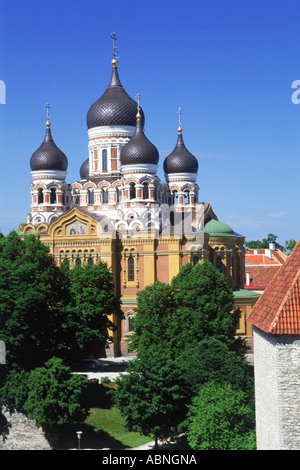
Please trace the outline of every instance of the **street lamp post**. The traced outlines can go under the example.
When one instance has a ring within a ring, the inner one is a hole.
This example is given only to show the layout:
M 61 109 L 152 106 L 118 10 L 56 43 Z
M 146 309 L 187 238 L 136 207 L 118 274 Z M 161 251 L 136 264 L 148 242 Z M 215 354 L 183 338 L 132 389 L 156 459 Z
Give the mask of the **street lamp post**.
M 80 438 L 81 440 L 82 431 L 77 431 L 78 445 L 78 450 L 80 450 Z

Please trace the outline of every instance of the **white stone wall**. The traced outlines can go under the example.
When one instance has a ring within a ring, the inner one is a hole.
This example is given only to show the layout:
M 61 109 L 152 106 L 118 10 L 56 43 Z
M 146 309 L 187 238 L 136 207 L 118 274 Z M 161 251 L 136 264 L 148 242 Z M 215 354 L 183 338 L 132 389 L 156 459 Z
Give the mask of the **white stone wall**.
M 2 418 L 0 434 L 0 450 L 51 450 L 51 447 L 43 432 L 42 428 L 36 428 L 35 421 L 27 419 L 25 415 L 21 413 L 15 412 L 11 414 L 3 409 L 2 410 L 3 418 Z
M 300 450 L 300 336 L 270 335 L 263 332 L 253 327 L 254 349 L 255 395 L 256 407 L 256 422 L 257 450 Z

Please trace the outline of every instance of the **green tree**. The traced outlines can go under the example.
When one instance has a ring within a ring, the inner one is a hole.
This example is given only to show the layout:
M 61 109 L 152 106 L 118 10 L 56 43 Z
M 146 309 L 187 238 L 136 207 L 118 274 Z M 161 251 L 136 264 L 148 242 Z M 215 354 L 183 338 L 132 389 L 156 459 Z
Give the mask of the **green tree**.
M 289 252 L 293 250 L 293 249 L 296 245 L 297 244 L 296 240 L 292 239 L 285 241 L 285 246 L 284 251 L 289 253 Z
M 212 382 L 208 382 L 200 387 L 198 394 L 194 397 L 193 402 L 189 409 L 188 416 L 188 423 L 187 438 L 190 445 L 194 450 L 255 450 L 254 411 L 248 404 L 244 393 L 239 390 L 234 390 L 230 384 L 219 384 Z
M 27 236 L 22 241 L 16 232 L 11 232 L 8 236 L 0 238 L 0 339 L 6 343 L 6 358 L 9 366 L 17 365 L 29 369 L 41 364 L 53 355 L 57 346 L 58 329 L 61 322 L 61 312 L 66 300 L 67 286 L 63 274 L 55 264 L 53 259 L 49 254 L 48 248 L 32 235 Z
M 72 374 L 70 368 L 63 365 L 61 359 L 57 358 L 52 358 L 42 367 L 36 368 L 29 373 L 27 383 L 28 395 L 23 407 L 27 413 L 29 418 L 35 420 L 37 426 L 45 426 L 50 427 L 55 425 L 68 424 L 77 424 L 83 422 L 88 414 L 88 410 L 85 399 L 85 393 L 88 381 L 84 376 L 77 374 Z
M 273 233 L 269 233 L 267 237 L 268 238 L 263 238 L 262 241 L 258 240 L 246 241 L 246 246 L 250 249 L 268 249 L 270 244 L 273 243 L 275 244 L 275 248 L 283 251 L 284 247 L 277 242 L 278 236 L 274 235 Z
M 62 325 L 63 334 L 65 338 L 65 355 L 69 350 L 69 354 L 73 360 L 82 359 L 84 355 L 93 354 L 103 354 L 109 338 L 108 331 L 114 331 L 118 327 L 110 320 L 113 313 L 120 319 L 122 315 L 120 299 L 114 294 L 113 276 L 106 263 L 101 262 L 92 266 L 77 267 L 71 270 L 67 271 L 63 268 L 69 280 L 69 300 L 64 311 L 64 321 Z
M 181 352 L 176 362 L 177 368 L 181 371 L 180 374 L 184 377 L 189 397 L 192 398 L 198 387 L 208 382 L 212 382 L 220 384 L 230 383 L 233 390 L 238 390 L 242 391 L 250 402 L 254 403 L 254 383 L 253 378 L 249 373 L 249 367 L 247 361 L 235 352 L 229 349 L 227 345 L 223 343 L 214 337 L 208 337 L 196 343 L 187 344 L 185 348 Z
M 197 343 L 206 337 L 213 337 L 232 347 L 235 343 L 235 336 L 237 324 L 240 314 L 239 310 L 233 309 L 234 297 L 232 290 L 228 287 L 225 277 L 215 269 L 211 263 L 205 260 L 203 263 L 194 265 L 188 264 L 179 271 L 178 275 L 174 277 L 171 284 L 176 304 L 176 312 L 170 320 L 170 330 L 172 338 L 173 346 L 182 351 L 188 344 Z
M 223 276 L 208 261 L 194 266 L 186 265 L 173 280 L 170 286 L 156 281 L 138 294 L 137 315 L 134 321 L 134 329 L 131 346 L 137 350 L 137 359 L 131 363 L 128 370 L 129 374 L 119 379 L 115 399 L 117 405 L 126 419 L 127 426 L 132 430 L 137 430 L 147 435 L 153 434 L 156 438 L 174 435 L 183 429 L 187 408 L 199 384 L 211 378 L 229 376 L 235 379 L 237 388 L 241 386 L 247 388 L 247 372 L 241 358 L 233 351 L 235 347 L 235 329 L 239 312 L 232 313 L 234 297 Z M 208 348 L 219 362 L 214 363 L 205 355 Z M 238 376 L 229 373 L 232 364 L 236 374 L 240 366 L 242 370 Z M 203 367 L 197 363 L 200 359 L 207 362 Z
M 147 350 L 151 345 L 155 344 L 159 345 L 163 341 L 169 340 L 170 334 L 170 320 L 176 310 L 176 306 L 174 298 L 173 291 L 171 286 L 158 281 L 148 286 L 144 290 L 137 293 L 137 309 L 138 313 L 133 320 L 134 330 L 130 338 L 131 348 L 138 351 L 140 353 Z
M 126 428 L 131 431 L 139 432 L 156 440 L 162 439 L 178 435 L 182 421 L 183 421 L 187 411 L 186 404 L 186 393 L 182 383 L 182 379 L 174 366 L 174 362 L 171 354 L 163 342 L 159 344 L 154 344 L 149 347 L 148 351 L 143 350 L 139 357 L 131 361 L 128 370 L 129 374 L 122 376 L 116 380 L 117 390 L 113 395 L 116 406 L 120 409 L 121 413 L 126 419 Z

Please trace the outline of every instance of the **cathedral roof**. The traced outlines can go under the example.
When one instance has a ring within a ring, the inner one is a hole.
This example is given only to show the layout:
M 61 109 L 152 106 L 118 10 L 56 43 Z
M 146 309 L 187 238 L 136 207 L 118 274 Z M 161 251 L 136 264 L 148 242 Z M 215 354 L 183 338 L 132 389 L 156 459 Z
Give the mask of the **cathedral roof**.
M 129 126 L 135 127 L 137 103 L 130 97 L 124 89 L 120 81 L 117 68 L 116 62 L 113 61 L 112 73 L 110 82 L 107 88 L 100 98 L 91 106 L 87 114 L 87 125 L 88 129 L 100 126 L 108 126 L 112 125 Z M 144 128 L 144 114 L 141 109 L 142 125 Z
M 120 159 L 122 165 L 149 164 L 157 165 L 159 160 L 159 153 L 155 145 L 151 143 L 145 135 L 143 129 L 142 124 L 142 120 L 137 113 L 136 128 L 134 133 L 130 140 L 121 150 Z
M 51 134 L 50 125 L 49 121 L 47 121 L 46 128 L 46 132 L 44 140 L 40 147 L 32 154 L 30 161 L 30 166 L 32 171 L 53 170 L 66 171 L 68 166 L 68 161 L 66 155 L 58 148 L 53 139 Z
M 166 158 L 163 166 L 165 174 L 184 173 L 197 173 L 198 169 L 198 162 L 194 155 L 190 152 L 188 150 L 185 145 L 183 140 L 181 128 L 179 128 L 177 141 L 176 145 L 174 149 Z
M 212 236 L 223 236 L 234 235 L 234 232 L 232 228 L 228 225 L 218 220 L 212 219 L 205 224 L 204 228 L 204 232 Z
M 277 334 L 283 334 L 300 335 L 300 240 L 265 290 L 252 309 L 247 319 L 250 323 L 266 333 Z

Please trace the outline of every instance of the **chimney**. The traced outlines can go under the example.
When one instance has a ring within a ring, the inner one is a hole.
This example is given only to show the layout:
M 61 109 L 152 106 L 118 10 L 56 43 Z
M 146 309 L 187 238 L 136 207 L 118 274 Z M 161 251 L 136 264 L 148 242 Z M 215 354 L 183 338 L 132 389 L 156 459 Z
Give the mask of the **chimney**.
M 266 256 L 270 257 L 268 258 L 272 260 L 272 251 L 275 251 L 276 247 L 275 248 L 275 243 L 270 243 L 269 245 L 269 249 L 266 249 L 265 252 Z
M 250 280 L 250 273 L 246 273 L 246 285 L 249 286 L 250 286 L 251 281 Z

